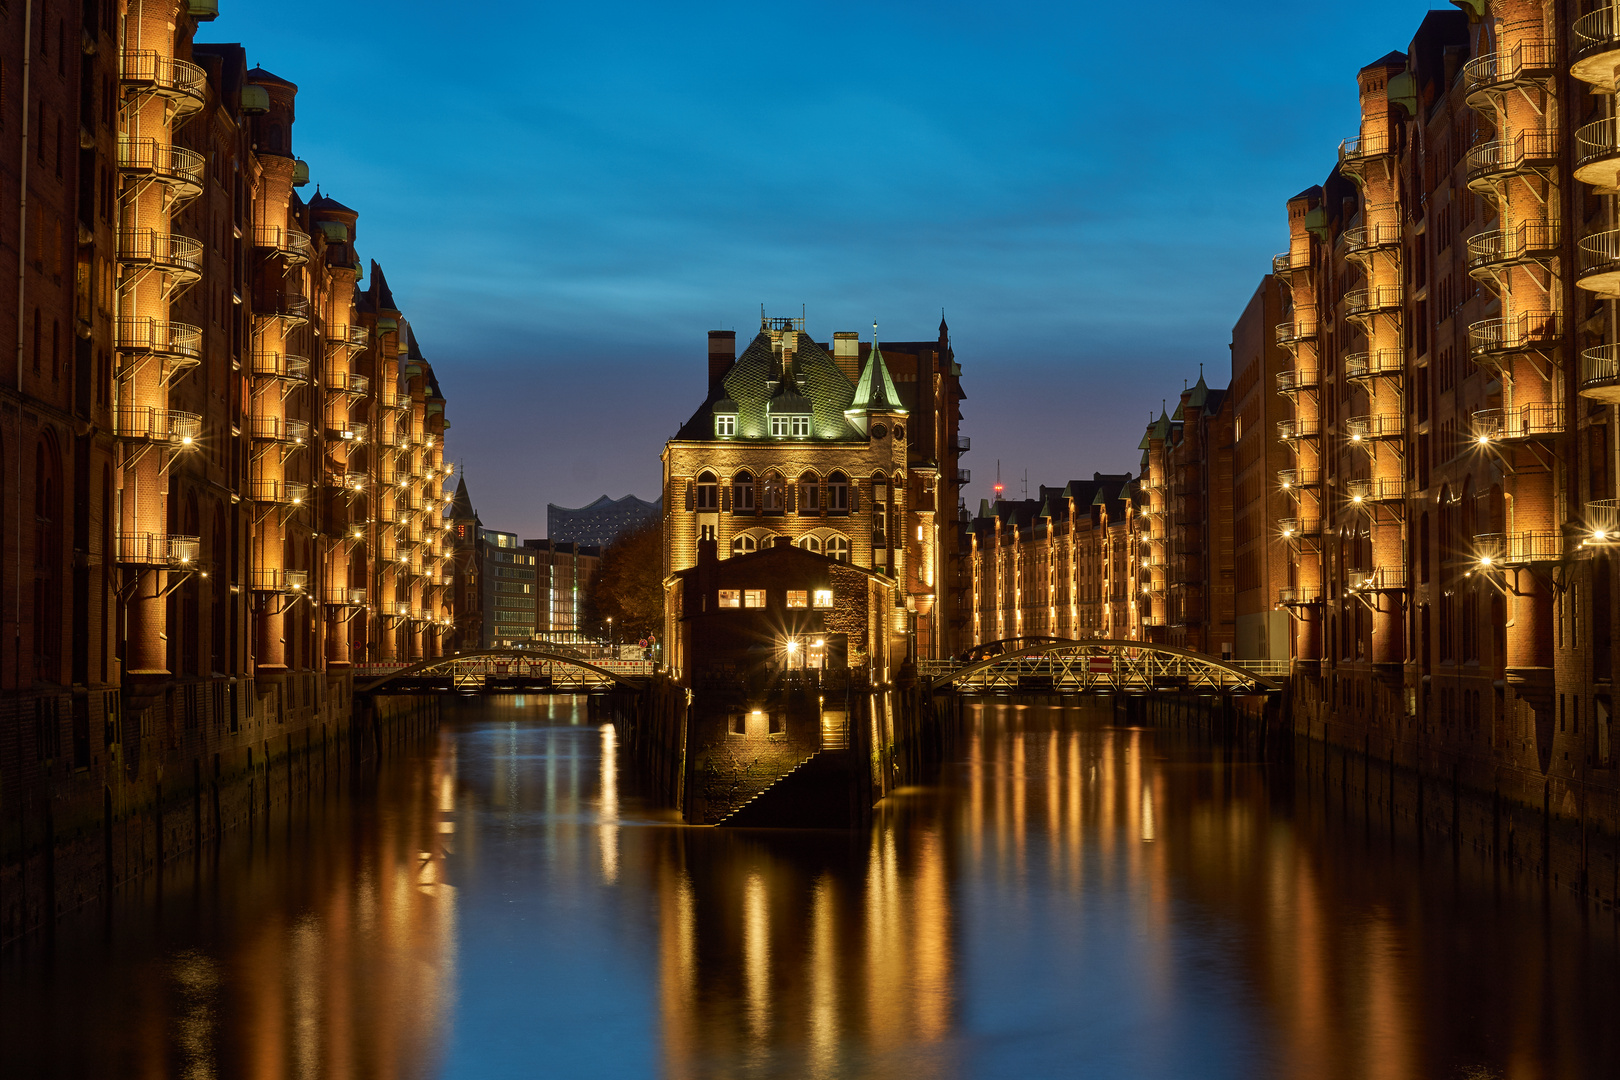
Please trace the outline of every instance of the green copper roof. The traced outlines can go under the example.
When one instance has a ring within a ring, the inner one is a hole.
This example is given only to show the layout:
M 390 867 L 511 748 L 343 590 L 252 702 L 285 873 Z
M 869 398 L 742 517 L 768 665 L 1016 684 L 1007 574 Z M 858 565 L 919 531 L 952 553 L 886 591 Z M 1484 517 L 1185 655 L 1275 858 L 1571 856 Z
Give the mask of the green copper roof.
M 1204 379 L 1201 368 L 1199 379 L 1188 397 L 1187 405 L 1202 409 L 1208 399 L 1209 389 Z
M 902 405 L 878 344 L 874 339 L 873 347 L 866 366 L 861 373 L 856 385 L 854 397 L 846 413 L 850 414 L 862 412 L 885 412 L 905 414 L 909 411 Z

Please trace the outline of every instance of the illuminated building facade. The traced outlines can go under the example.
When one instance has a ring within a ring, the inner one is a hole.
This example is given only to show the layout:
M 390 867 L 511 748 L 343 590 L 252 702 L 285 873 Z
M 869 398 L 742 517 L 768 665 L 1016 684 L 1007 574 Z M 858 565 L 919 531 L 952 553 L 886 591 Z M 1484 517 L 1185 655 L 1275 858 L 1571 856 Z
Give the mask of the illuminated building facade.
M 709 334 L 709 396 L 665 448 L 663 466 L 666 580 L 695 564 L 699 540 L 714 539 L 723 558 L 783 542 L 885 575 L 893 581 L 899 603 L 908 614 L 917 657 L 946 655 L 961 623 L 956 508 L 968 473 L 956 465 L 968 442 L 959 435 L 960 376 L 943 321 L 938 341 L 864 345 L 854 333 L 836 332 L 829 348 L 805 335 L 803 318 L 762 318 L 760 332 L 738 357 L 732 332 Z M 675 638 L 677 603 L 666 603 L 666 641 Z
M 22 268 L 20 305 L 0 307 L 0 330 L 22 346 L 0 361 L 0 639 L 0 805 L 62 834 L 107 836 L 155 800 L 164 771 L 170 795 L 226 775 L 284 753 L 295 742 L 348 721 L 350 665 L 436 655 L 451 605 L 441 583 L 444 399 L 375 263 L 365 288 L 355 246 L 357 213 L 326 197 L 301 198 L 309 170 L 292 152 L 295 85 L 247 62 L 239 44 L 192 45 L 197 24 L 217 14 L 210 0 L 39 1 L 1 7 L 0 248 Z
M 1140 513 L 1144 497 L 1137 481 L 1128 474 L 1095 474 L 1090 481 L 1072 481 L 1062 488 L 1041 486 L 1038 499 L 984 501 L 971 524 L 968 540 L 970 635 L 963 648 L 1023 637 L 1143 639 L 1150 614 L 1145 586 L 1149 580 L 1144 555 L 1151 536 L 1151 519 Z
M 1615 605 L 1613 559 L 1620 354 L 1612 301 L 1620 295 L 1620 247 L 1612 220 L 1620 173 L 1620 129 L 1614 97 L 1620 61 L 1620 16 L 1611 4 L 1554 5 L 1530 0 L 1465 0 L 1456 11 L 1428 12 L 1406 52 L 1389 53 L 1357 73 L 1361 127 L 1342 143 L 1328 179 L 1287 201 L 1288 249 L 1273 260 L 1286 300 L 1276 336 L 1293 358 L 1282 384 L 1293 410 L 1280 426 L 1294 456 L 1277 480 L 1299 509 L 1277 529 L 1291 568 L 1277 599 L 1292 615 L 1297 726 L 1330 741 L 1421 764 L 1443 761 L 1452 778 L 1544 808 L 1581 802 L 1586 821 L 1599 810 L 1573 791 L 1615 786 L 1611 728 Z

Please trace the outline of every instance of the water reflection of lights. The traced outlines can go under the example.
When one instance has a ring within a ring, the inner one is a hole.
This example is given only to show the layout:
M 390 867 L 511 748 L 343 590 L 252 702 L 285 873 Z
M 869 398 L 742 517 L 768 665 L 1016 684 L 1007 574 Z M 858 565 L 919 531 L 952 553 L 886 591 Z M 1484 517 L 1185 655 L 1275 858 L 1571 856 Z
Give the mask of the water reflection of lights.
M 616 729 L 610 722 L 600 725 L 600 762 L 599 766 L 600 814 L 599 836 L 601 853 L 601 871 L 604 883 L 613 884 L 619 879 L 619 841 L 618 828 L 619 810 L 617 788 Z

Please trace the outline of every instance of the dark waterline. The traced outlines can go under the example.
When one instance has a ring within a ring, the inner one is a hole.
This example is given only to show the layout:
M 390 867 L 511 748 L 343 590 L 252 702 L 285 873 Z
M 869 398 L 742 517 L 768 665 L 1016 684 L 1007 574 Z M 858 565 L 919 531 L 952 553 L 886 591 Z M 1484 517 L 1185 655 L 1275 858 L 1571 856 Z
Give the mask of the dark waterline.
M 871 834 L 738 832 L 687 828 L 646 805 L 618 760 L 614 729 L 586 720 L 583 700 L 527 697 L 455 704 L 443 728 L 366 781 L 331 780 L 290 815 L 282 812 L 103 913 L 87 913 L 0 956 L 0 1077 L 765 1077 L 1502 1078 L 1613 1077 L 1620 1048 L 1612 1018 L 1620 999 L 1614 922 L 1436 837 L 1425 841 L 1336 797 L 1177 733 L 1114 727 L 1107 712 L 1005 705 L 977 710 L 937 784 L 904 791 L 878 809 Z

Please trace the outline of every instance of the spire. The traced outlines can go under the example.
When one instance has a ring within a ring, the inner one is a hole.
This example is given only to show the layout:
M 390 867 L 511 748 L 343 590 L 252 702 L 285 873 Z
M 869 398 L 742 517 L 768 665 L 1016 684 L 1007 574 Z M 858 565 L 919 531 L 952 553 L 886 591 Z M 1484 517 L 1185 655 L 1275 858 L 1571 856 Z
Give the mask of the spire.
M 853 399 L 845 414 L 856 427 L 865 430 L 867 413 L 878 412 L 905 415 L 909 412 L 902 404 L 882 355 L 877 335 L 877 324 L 874 320 L 874 330 L 871 354 L 857 382 Z

